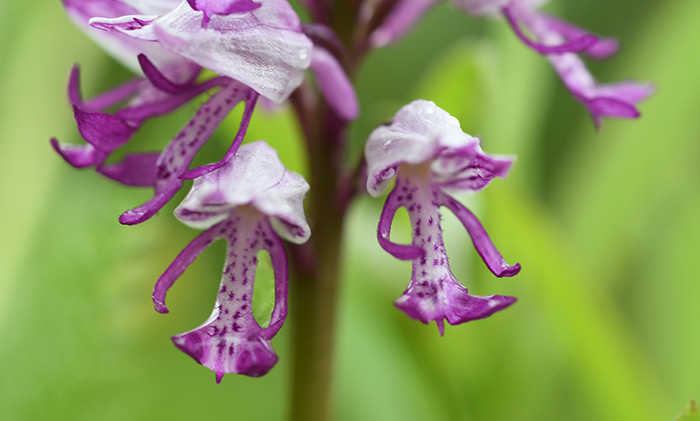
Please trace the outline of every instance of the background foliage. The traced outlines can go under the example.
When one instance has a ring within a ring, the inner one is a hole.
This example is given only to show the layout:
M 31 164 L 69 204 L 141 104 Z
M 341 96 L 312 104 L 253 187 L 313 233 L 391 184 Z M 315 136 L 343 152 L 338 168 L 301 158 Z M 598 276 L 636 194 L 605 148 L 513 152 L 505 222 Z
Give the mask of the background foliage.
M 584 111 L 565 91 L 544 59 L 525 49 L 501 22 L 472 19 L 441 5 L 402 43 L 371 55 L 357 83 L 364 114 L 353 129 L 353 151 L 357 152 L 371 129 L 413 98 L 431 99 L 460 119 L 466 132 L 482 137 L 486 152 L 517 154 L 518 160 L 507 181 L 497 180 L 484 193 L 464 199 L 482 220 L 509 263 L 521 262 L 523 272 L 513 279 L 494 279 L 481 263 L 457 221 L 446 215 L 446 233 L 454 274 L 475 293 L 516 295 L 519 303 L 489 319 L 449 328 L 441 339 L 435 327 L 412 321 L 392 306 L 410 278 L 410 264 L 396 261 L 380 250 L 374 238 L 381 201 L 363 198 L 354 205 L 348 222 L 337 348 L 335 413 L 338 420 L 450 419 L 455 420 L 670 420 L 680 413 L 692 397 L 700 398 L 700 284 L 695 266 L 700 261 L 699 122 L 700 3 L 685 0 L 653 1 L 558 0 L 551 5 L 561 16 L 603 35 L 619 35 L 623 48 L 616 58 L 591 67 L 602 82 L 628 78 L 655 81 L 659 92 L 643 105 L 640 121 L 608 121 L 598 134 Z M 3 181 L 0 260 L 0 419 L 173 419 L 196 418 L 281 419 L 286 409 L 289 374 L 288 327 L 274 340 L 281 362 L 267 377 L 256 379 L 228 375 L 217 387 L 213 374 L 173 347 L 168 336 L 193 328 L 208 317 L 220 276 L 222 246 L 207 250 L 172 290 L 167 317 L 153 312 L 150 296 L 156 278 L 195 233 L 169 216 L 177 199 L 149 223 L 131 228 L 118 225 L 117 214 L 147 198 L 150 192 L 126 189 L 88 172 L 70 169 L 50 148 L 48 138 L 79 141 L 64 91 L 71 64 L 81 63 L 86 94 L 96 93 L 129 76 L 68 22 L 58 1 L 0 2 L 0 174 Z M 247 140 L 264 138 L 276 146 L 286 165 L 302 173 L 305 167 L 296 128 L 287 110 L 271 114 L 256 113 Z M 192 104 L 176 115 L 150 123 L 140 135 L 143 148 L 167 141 L 196 109 Z M 236 118 L 226 122 L 200 160 L 215 160 L 232 134 Z

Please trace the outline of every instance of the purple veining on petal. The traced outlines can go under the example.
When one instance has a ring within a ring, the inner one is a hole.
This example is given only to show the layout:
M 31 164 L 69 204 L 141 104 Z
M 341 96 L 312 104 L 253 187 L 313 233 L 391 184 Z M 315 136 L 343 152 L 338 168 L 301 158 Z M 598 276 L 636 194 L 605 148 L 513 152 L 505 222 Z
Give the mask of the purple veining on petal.
M 513 156 L 504 156 L 485 154 L 477 141 L 461 147 L 445 147 L 435 159 L 431 167 L 432 175 L 435 181 L 440 184 L 443 190 L 454 192 L 461 191 L 461 192 L 478 191 L 486 187 L 496 177 L 505 178 L 514 161 Z
M 472 296 L 467 289 L 456 281 L 450 269 L 442 235 L 440 208 L 440 200 L 443 194 L 439 191 L 439 187 L 423 177 L 423 173 L 418 169 L 410 167 L 401 167 L 397 178 L 395 191 L 403 193 L 395 198 L 408 210 L 411 223 L 413 237 L 412 244 L 425 250 L 423 256 L 412 260 L 412 278 L 404 294 L 395 301 L 395 305 L 411 317 L 425 323 L 436 321 L 441 335 L 444 329 L 443 320 L 445 319 L 452 325 L 487 317 L 515 302 L 515 298 L 502 296 Z
M 187 171 L 180 176 L 181 179 L 192 179 L 200 177 L 208 173 L 216 170 L 220 168 L 230 161 L 236 153 L 242 142 L 247 132 L 248 127 L 259 96 L 254 90 L 248 90 L 245 100 L 245 107 L 239 127 L 235 138 L 224 156 L 219 162 L 202 166 Z
M 386 201 L 381 214 L 377 231 L 378 242 L 382 248 L 393 256 L 401 260 L 410 260 L 419 258 L 425 254 L 423 248 L 413 245 L 402 245 L 390 241 L 390 237 L 391 225 L 396 212 L 403 202 L 403 199 L 409 194 L 408 187 L 403 186 L 403 191 L 396 188 L 389 194 Z
M 599 41 L 598 37 L 584 32 L 578 36 L 571 40 L 557 45 L 547 45 L 530 40 L 521 30 L 516 16 L 516 12 L 513 11 L 513 6 L 510 5 L 503 8 L 503 13 L 514 32 L 522 42 L 541 54 L 549 54 L 576 53 L 584 51 L 590 48 Z
M 453 198 L 444 193 L 440 192 L 438 195 L 438 202 L 452 211 L 466 228 L 470 236 L 477 251 L 491 272 L 498 277 L 511 277 L 519 273 L 521 268 L 520 264 L 510 265 L 506 262 L 493 243 L 483 227 L 475 215 L 464 206 Z
M 237 373 L 256 377 L 266 374 L 279 360 L 269 342 L 281 328 L 287 313 L 288 270 L 284 246 L 271 227 L 266 216 L 248 207 L 241 211 L 231 210 L 227 219 L 208 229 L 185 248 L 156 283 L 153 296 L 155 307 L 160 312 L 167 312 L 164 302 L 167 291 L 175 281 L 202 251 L 217 238 L 224 238 L 227 243 L 226 260 L 214 310 L 210 318 L 197 328 L 172 337 L 174 344 L 198 362 L 217 373 L 217 384 L 225 373 Z M 270 254 L 275 272 L 275 305 L 272 313 L 269 327 L 263 329 L 253 317 L 252 302 L 258 251 L 265 249 Z
M 172 52 L 190 60 L 221 75 L 227 76 L 249 86 L 262 95 L 278 103 L 282 102 L 301 84 L 305 69 L 309 68 L 312 43 L 301 31 L 300 19 L 285 0 L 267 0 L 258 8 L 246 13 L 225 16 L 213 15 L 206 28 L 202 28 L 202 13 L 192 10 L 185 1 L 176 9 L 155 21 L 151 26 L 160 45 Z
M 207 228 L 225 219 L 231 209 L 244 205 L 249 205 L 270 217 L 270 223 L 275 232 L 283 239 L 296 244 L 304 243 L 310 237 L 310 230 L 304 213 L 303 200 L 310 187 L 303 177 L 286 169 L 279 159 L 277 152 L 263 141 L 256 141 L 242 146 L 229 162 L 220 168 L 196 179 L 189 194 L 175 210 L 176 217 L 186 224 L 195 228 Z
M 154 185 L 155 193 L 154 197 L 142 205 L 126 212 L 119 217 L 120 223 L 127 225 L 132 225 L 140 223 L 152 217 L 163 205 L 169 201 L 182 184 L 180 177 L 186 170 L 197 152 L 213 133 L 226 116 L 245 96 L 247 89 L 233 80 L 226 84 L 205 103 L 199 109 L 191 120 L 167 146 L 160 156 L 157 163 L 157 179 Z
M 199 11 L 203 11 L 203 25 L 209 22 L 213 15 L 225 15 L 248 12 L 258 8 L 262 5 L 251 0 L 187 0 L 188 3 L 193 10 Z
M 386 18 L 379 28 L 374 31 L 370 37 L 370 43 L 376 47 L 382 47 L 387 45 L 396 41 L 408 32 L 432 6 L 436 5 L 441 0 L 398 0 L 391 12 Z
M 333 55 L 329 53 L 326 49 L 317 46 L 312 50 L 311 57 L 311 68 L 315 74 L 321 91 L 324 97 L 331 107 L 339 116 L 345 120 L 354 120 L 359 115 L 359 106 L 354 87 L 340 64 Z

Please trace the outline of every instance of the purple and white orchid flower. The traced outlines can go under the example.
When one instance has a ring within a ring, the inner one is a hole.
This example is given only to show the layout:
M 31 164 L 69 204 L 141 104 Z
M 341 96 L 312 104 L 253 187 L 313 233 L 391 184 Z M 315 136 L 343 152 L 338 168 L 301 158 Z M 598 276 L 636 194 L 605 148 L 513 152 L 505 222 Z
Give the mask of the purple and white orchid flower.
M 515 302 L 516 298 L 499 295 L 473 296 L 455 279 L 450 269 L 442 235 L 440 207 L 448 207 L 465 226 L 478 252 L 490 270 L 498 277 L 513 276 L 519 272 L 520 265 L 507 265 L 476 217 L 465 207 L 452 197 L 449 193 L 478 191 L 486 187 L 494 177 L 505 177 L 513 161 L 512 157 L 488 155 L 481 150 L 478 139 L 470 136 L 461 130 L 458 120 L 429 101 L 417 100 L 399 110 L 390 125 L 377 127 L 371 134 L 365 148 L 368 170 L 367 190 L 374 198 L 382 194 L 391 178 L 396 178 L 395 186 L 387 198 L 379 221 L 378 238 L 381 247 L 397 258 L 412 261 L 413 271 L 411 280 L 404 294 L 394 304 L 410 316 L 424 323 L 435 321 L 442 336 L 444 329 L 444 320 L 453 325 L 487 317 Z M 401 206 L 408 211 L 412 228 L 412 245 L 399 245 L 390 240 L 391 223 L 396 212 Z
M 227 244 L 226 260 L 214 310 L 210 318 L 194 330 L 174 336 L 172 340 L 179 348 L 201 364 L 216 372 L 217 382 L 227 373 L 237 373 L 256 377 L 266 374 L 279 359 L 269 343 L 283 325 L 287 312 L 288 270 L 285 249 L 281 239 L 298 244 L 305 242 L 310 237 L 310 229 L 304 216 L 303 201 L 310 185 L 301 176 L 287 170 L 280 161 L 275 150 L 262 140 L 241 147 L 226 165 L 196 179 L 189 194 L 175 211 L 176 217 L 189 226 L 205 230 L 181 252 L 156 283 L 152 298 L 159 313 L 168 313 L 165 303 L 166 293 L 176 280 L 204 249 L 218 239 L 224 239 Z M 275 303 L 268 327 L 262 328 L 253 316 L 252 303 L 257 256 L 262 249 L 269 253 L 275 273 Z
M 601 38 L 573 25 L 553 17 L 536 9 L 548 0 L 451 0 L 456 7 L 473 16 L 494 16 L 502 14 L 520 40 L 538 53 L 546 56 L 565 85 L 572 95 L 587 108 L 596 126 L 600 127 L 603 117 L 635 118 L 641 115 L 635 106 L 654 92 L 652 85 L 629 81 L 605 85 L 601 85 L 594 79 L 578 55 L 580 53 L 595 59 L 607 58 L 618 50 L 618 42 L 610 38 Z M 443 0 L 399 0 L 391 13 L 380 27 L 373 32 L 371 39 L 373 45 L 380 47 L 396 41 L 409 31 L 428 10 Z M 521 28 L 522 24 L 536 39 L 530 39 Z
M 133 80 L 91 100 L 83 100 L 79 87 L 79 72 L 74 68 L 69 84 L 69 95 L 80 134 L 88 144 L 73 145 L 51 140 L 53 147 L 68 162 L 77 168 L 94 167 L 103 175 L 128 185 L 153 187 L 155 191 L 153 199 L 119 216 L 122 224 L 133 225 L 147 220 L 163 207 L 181 187 L 183 179 L 195 178 L 226 164 L 242 142 L 259 95 L 278 103 L 283 102 L 301 83 L 306 69 L 310 67 L 316 74 L 319 87 L 331 106 L 342 119 L 354 119 L 360 113 L 354 89 L 337 59 L 326 49 L 313 43 L 303 32 L 299 18 L 285 0 L 267 0 L 262 3 L 245 0 L 210 1 L 206 0 L 64 0 L 67 11 L 82 28 L 128 66 L 138 63 L 138 71 L 147 77 Z M 218 89 L 187 124 L 160 153 L 128 154 L 122 162 L 105 164 L 114 151 L 128 142 L 148 118 L 171 112 L 203 93 Z M 218 163 L 188 171 L 195 155 L 227 115 L 242 101 L 246 105 L 238 132 L 227 153 Z M 200 83 L 194 82 L 202 67 L 221 74 Z M 126 100 L 127 105 L 113 113 L 103 112 Z

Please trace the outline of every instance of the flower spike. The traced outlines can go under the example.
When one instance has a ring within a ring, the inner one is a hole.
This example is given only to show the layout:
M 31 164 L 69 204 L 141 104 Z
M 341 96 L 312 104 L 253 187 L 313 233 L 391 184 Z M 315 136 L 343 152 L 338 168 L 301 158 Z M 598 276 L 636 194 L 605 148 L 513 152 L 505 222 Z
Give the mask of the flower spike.
M 412 261 L 413 271 L 411 280 L 404 294 L 394 304 L 411 317 L 425 323 L 436 321 L 441 336 L 444 330 L 444 320 L 453 325 L 487 317 L 515 302 L 516 298 L 498 295 L 486 296 L 473 296 L 456 280 L 451 272 L 442 236 L 440 207 L 445 206 L 457 215 L 469 233 L 479 254 L 492 272 L 499 277 L 515 276 L 520 270 L 520 264 L 512 265 L 506 263 L 475 216 L 447 193 L 477 191 L 486 187 L 494 177 L 504 177 L 514 160 L 510 157 L 487 155 L 481 150 L 478 139 L 464 133 L 455 118 L 429 101 L 417 100 L 398 111 L 391 125 L 376 128 L 368 139 L 365 152 L 368 168 L 367 190 L 375 197 L 380 195 L 391 178 L 396 178 L 395 186 L 387 198 L 378 226 L 378 240 L 383 249 L 399 259 Z M 394 244 L 389 238 L 391 222 L 398 207 L 404 207 L 409 213 L 413 237 L 411 245 Z
M 174 344 L 198 362 L 216 372 L 217 384 L 225 373 L 237 373 L 256 377 L 266 374 L 279 359 L 269 343 L 283 325 L 287 311 L 288 267 L 282 238 L 295 243 L 306 242 L 311 232 L 304 216 L 303 200 L 309 186 L 301 176 L 285 169 L 275 151 L 262 140 L 241 147 L 227 164 L 196 179 L 189 194 L 175 211 L 175 215 L 188 226 L 207 229 L 192 241 L 177 257 L 156 283 L 153 294 L 155 309 L 161 313 L 169 312 L 164 302 L 167 292 L 174 282 L 205 248 L 218 239 L 224 239 L 227 244 L 226 260 L 214 310 L 210 318 L 197 328 L 172 337 Z M 275 275 L 275 303 L 268 328 L 261 327 L 252 315 L 252 302 L 257 254 L 264 249 L 270 254 Z

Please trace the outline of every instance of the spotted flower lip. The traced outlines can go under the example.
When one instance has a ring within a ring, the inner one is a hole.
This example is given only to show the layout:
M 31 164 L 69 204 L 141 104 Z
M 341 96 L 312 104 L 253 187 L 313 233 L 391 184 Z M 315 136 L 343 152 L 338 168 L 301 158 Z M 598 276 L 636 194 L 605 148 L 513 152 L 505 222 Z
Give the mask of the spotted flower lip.
M 444 320 L 453 325 L 486 317 L 513 304 L 516 298 L 498 295 L 486 296 L 473 296 L 456 280 L 451 272 L 442 236 L 440 207 L 446 207 L 454 213 L 466 228 L 480 256 L 494 275 L 501 277 L 515 276 L 520 270 L 520 264 L 509 265 L 497 250 L 476 216 L 451 196 L 450 193 L 479 191 L 484 188 L 496 177 L 505 177 L 513 161 L 513 157 L 488 155 L 481 150 L 478 139 L 462 132 L 458 120 L 429 101 L 417 100 L 399 110 L 390 125 L 380 127 L 374 130 L 368 139 L 365 150 L 368 169 L 367 191 L 376 198 L 385 190 L 390 179 L 396 178 L 395 186 L 387 198 L 380 219 L 377 233 L 380 246 L 396 258 L 412 261 L 413 271 L 411 280 L 404 294 L 394 304 L 410 316 L 424 323 L 436 321 L 441 335 L 444 331 Z M 390 240 L 391 223 L 397 210 L 402 207 L 408 211 L 412 228 L 412 241 L 410 245 L 396 244 Z
M 256 377 L 266 374 L 276 363 L 278 358 L 269 342 L 282 327 L 287 313 L 288 271 L 285 250 L 281 238 L 300 244 L 309 238 L 310 231 L 303 212 L 303 199 L 309 187 L 303 177 L 285 169 L 274 150 L 262 140 L 241 147 L 229 163 L 196 179 L 189 194 L 175 212 L 178 219 L 191 226 L 206 229 L 181 252 L 156 283 L 153 294 L 154 305 L 158 312 L 168 313 L 165 303 L 166 293 L 176 280 L 204 249 L 218 239 L 224 239 L 227 244 L 226 260 L 214 310 L 210 318 L 193 330 L 172 337 L 174 344 L 201 364 L 216 372 L 217 384 L 225 373 L 237 373 Z M 257 256 L 262 249 L 269 253 L 275 274 L 275 302 L 268 327 L 262 327 L 255 319 L 252 312 L 255 269 L 258 263 Z

